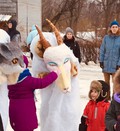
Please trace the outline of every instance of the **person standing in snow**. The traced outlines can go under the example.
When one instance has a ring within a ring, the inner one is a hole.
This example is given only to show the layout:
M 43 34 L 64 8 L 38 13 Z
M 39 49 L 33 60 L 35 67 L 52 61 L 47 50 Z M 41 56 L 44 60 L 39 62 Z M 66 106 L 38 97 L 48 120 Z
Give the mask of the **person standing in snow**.
M 112 80 L 114 76 L 116 71 L 119 69 L 120 65 L 120 34 L 119 23 L 116 21 L 112 21 L 110 24 L 110 26 L 109 31 L 107 36 L 106 34 L 101 45 L 100 50 L 100 66 L 102 69 L 102 70 L 104 77 L 105 82 L 109 84 L 110 86 L 110 78 L 112 75 Z M 110 98 L 110 93 L 109 91 L 108 98 L 109 100 Z
M 105 115 L 109 107 L 110 103 L 106 100 L 107 94 L 109 90 L 109 85 L 105 82 L 102 80 L 95 80 L 93 81 L 92 81 L 90 86 L 89 97 L 90 99 L 86 106 L 84 110 L 84 112 L 81 118 L 81 124 L 79 126 L 79 131 L 107 131 L 106 128 L 104 120 L 105 119 Z
M 67 27 L 65 33 L 64 38 L 63 36 L 63 41 L 73 52 L 74 55 L 76 55 L 74 56 L 78 58 L 79 64 L 81 61 L 81 57 L 80 48 L 77 42 L 78 41 L 75 41 L 74 33 L 72 29 L 69 27 Z

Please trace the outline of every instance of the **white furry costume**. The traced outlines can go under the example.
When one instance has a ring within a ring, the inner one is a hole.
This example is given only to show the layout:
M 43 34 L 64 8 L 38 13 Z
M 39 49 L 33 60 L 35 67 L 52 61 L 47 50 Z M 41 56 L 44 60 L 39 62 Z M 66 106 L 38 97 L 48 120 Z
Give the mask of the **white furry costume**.
M 23 54 L 17 42 L 14 41 L 14 43 L 12 42 L 10 42 L 10 38 L 9 36 L 4 30 L 0 29 L 0 114 L 2 118 L 2 120 L 4 131 L 6 131 L 6 129 L 8 121 L 8 93 L 7 84 L 12 84 L 16 83 L 18 77 L 20 72 L 24 69 Z
M 66 79 L 61 81 L 64 81 L 67 86 L 71 88 L 71 91 L 69 92 L 64 93 L 64 89 L 61 90 L 60 87 L 62 87 L 62 84 L 60 80 L 59 82 L 59 79 L 47 88 L 40 91 L 41 93 L 41 103 L 40 116 L 41 120 L 40 123 L 41 131 L 77 131 L 78 129 L 79 122 L 80 116 L 80 110 L 79 106 L 80 106 L 79 102 L 80 98 L 79 93 L 80 95 L 79 88 L 79 81 L 78 76 L 72 77 L 70 72 L 71 66 L 70 61 L 74 62 L 79 69 L 79 64 L 78 60 L 73 54 L 69 48 L 64 44 L 62 44 L 58 46 L 56 38 L 54 34 L 52 33 L 43 33 L 43 34 L 45 38 L 52 46 L 47 48 L 44 53 L 43 58 L 41 58 L 36 54 L 35 49 L 36 44 L 39 40 L 39 36 L 36 36 L 33 40 L 31 44 L 31 50 L 33 54 L 32 70 L 35 77 L 38 73 L 48 71 L 49 68 L 49 71 L 55 71 L 57 70 L 61 72 L 59 73 L 64 75 Z M 65 91 L 70 89 L 68 89 L 66 87 Z M 59 77 L 63 78 L 62 77 L 61 74 Z
M 7 84 L 7 80 L 3 81 L 5 82 L 0 82 L 0 112 L 2 119 L 4 130 L 6 131 L 7 124 L 8 120 L 8 93 Z M 4 30 L 0 29 L 0 43 L 6 43 L 10 42 L 10 37 L 9 36 Z M 0 72 L 1 74 L 1 70 Z

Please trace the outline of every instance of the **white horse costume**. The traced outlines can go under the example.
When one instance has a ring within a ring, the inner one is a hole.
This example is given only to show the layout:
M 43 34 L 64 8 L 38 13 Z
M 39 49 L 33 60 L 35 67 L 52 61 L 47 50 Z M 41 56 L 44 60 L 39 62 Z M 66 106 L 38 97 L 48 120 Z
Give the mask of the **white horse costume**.
M 52 27 L 55 33 L 55 35 L 52 33 L 43 33 L 39 30 L 37 26 L 36 27 L 38 31 L 39 35 L 34 38 L 31 44 L 31 50 L 33 54 L 33 58 L 32 67 L 33 75 L 36 76 L 41 72 L 56 71 L 59 75 L 58 79 L 52 84 L 47 88 L 45 89 L 40 90 L 41 94 L 41 100 L 40 119 L 40 123 L 41 131 L 77 131 L 78 129 L 79 124 L 80 120 L 80 93 L 79 88 L 80 90 L 78 77 L 76 74 L 77 72 L 76 68 L 79 68 L 79 64 L 78 60 L 73 54 L 71 50 L 63 43 L 59 33 L 55 26 L 48 20 L 47 19 L 48 22 Z
M 13 59 L 18 57 L 22 55 L 22 53 L 18 47 L 16 48 L 17 45 L 14 45 L 18 43 L 11 44 L 13 43 L 10 43 L 10 38 L 9 36 L 4 30 L 0 29 L 0 114 L 2 118 L 2 120 L 4 131 L 6 131 L 6 129 L 8 121 L 8 92 L 7 85 L 8 81 L 6 80 L 8 80 L 8 76 L 13 73 L 18 72 L 24 70 L 19 66 L 23 66 L 24 63 L 22 61 L 18 61 L 21 63 L 17 64 L 14 64 L 11 62 L 15 61 Z M 16 81 L 15 79 L 15 81 L 13 80 L 15 83 Z
M 6 81 L 0 81 L 0 113 L 1 115 L 4 128 L 4 130 L 6 130 L 8 119 L 8 92 L 7 85 L 7 81 L 8 80 L 4 79 Z M 0 43 L 6 43 L 10 42 L 10 37 L 9 36 L 4 30 L 0 29 Z

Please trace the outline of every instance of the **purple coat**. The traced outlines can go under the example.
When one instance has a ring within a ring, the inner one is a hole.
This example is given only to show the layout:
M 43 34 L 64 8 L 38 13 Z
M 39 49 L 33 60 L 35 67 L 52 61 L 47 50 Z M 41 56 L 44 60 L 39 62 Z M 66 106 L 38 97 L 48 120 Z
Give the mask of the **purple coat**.
M 8 87 L 9 91 L 9 97 L 10 101 L 9 108 L 9 114 L 11 127 L 15 130 L 13 131 L 32 131 L 36 128 L 38 127 L 37 117 L 36 114 L 36 110 L 34 98 L 34 90 L 37 89 L 41 89 L 46 87 L 57 79 L 57 74 L 53 72 L 52 72 L 46 76 L 42 79 L 38 78 L 36 78 L 29 76 L 26 77 L 19 82 L 13 85 L 9 85 Z

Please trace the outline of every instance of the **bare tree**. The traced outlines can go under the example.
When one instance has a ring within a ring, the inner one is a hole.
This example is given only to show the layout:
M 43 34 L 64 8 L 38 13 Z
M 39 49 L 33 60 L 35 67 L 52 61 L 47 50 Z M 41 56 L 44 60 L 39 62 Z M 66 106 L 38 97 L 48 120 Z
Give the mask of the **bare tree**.
M 51 0 L 49 3 L 48 0 L 45 0 L 43 3 L 43 12 L 44 16 L 43 21 L 43 28 L 46 27 L 46 22 L 44 20 L 45 17 L 50 19 L 55 25 L 56 23 L 58 27 L 59 25 L 59 29 L 62 30 L 66 28 L 68 26 L 69 26 L 75 30 L 73 31 L 77 32 L 79 29 L 79 24 L 81 11 L 85 2 L 85 0 L 64 0 L 56 1 L 52 0 L 52 2 L 51 6 L 48 6 L 48 4 L 50 5 Z

